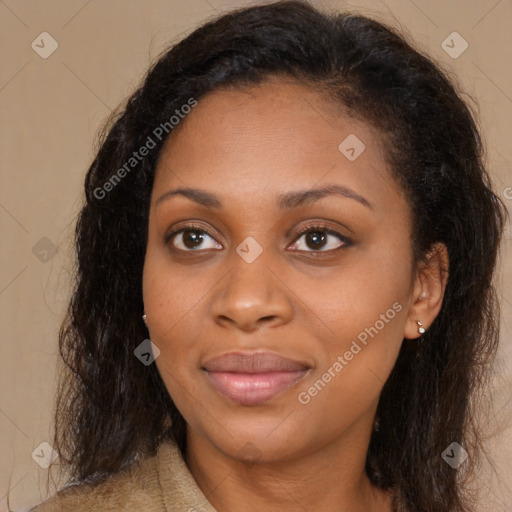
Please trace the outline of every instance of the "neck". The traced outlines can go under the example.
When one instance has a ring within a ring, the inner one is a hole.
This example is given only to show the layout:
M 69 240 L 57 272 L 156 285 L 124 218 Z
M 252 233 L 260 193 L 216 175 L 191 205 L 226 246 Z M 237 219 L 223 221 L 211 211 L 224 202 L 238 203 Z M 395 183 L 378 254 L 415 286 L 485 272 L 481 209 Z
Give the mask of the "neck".
M 360 441 L 362 435 L 360 425 L 354 425 L 350 432 L 345 431 L 342 436 L 315 450 L 287 460 L 269 460 L 246 463 L 226 454 L 207 439 L 188 427 L 187 434 L 186 464 L 204 495 L 218 512 L 238 512 L 242 502 L 244 512 L 284 512 L 301 510 L 321 510 L 325 512 L 392 512 L 391 495 L 372 486 L 364 471 L 368 441 L 363 445 Z

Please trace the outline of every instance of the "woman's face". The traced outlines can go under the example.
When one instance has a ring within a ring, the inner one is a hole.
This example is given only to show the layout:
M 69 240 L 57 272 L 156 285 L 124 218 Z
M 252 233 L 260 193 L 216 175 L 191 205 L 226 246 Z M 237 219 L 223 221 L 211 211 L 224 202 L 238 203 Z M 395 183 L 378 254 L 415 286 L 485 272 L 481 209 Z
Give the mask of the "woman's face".
M 378 133 L 365 123 L 338 114 L 316 91 L 295 83 L 269 81 L 246 90 L 216 91 L 202 98 L 167 140 L 158 163 L 151 200 L 148 241 L 143 278 L 144 303 L 151 340 L 161 351 L 156 363 L 170 395 L 188 424 L 189 432 L 231 457 L 243 458 L 249 445 L 262 461 L 291 459 L 343 440 L 353 442 L 369 438 L 380 393 L 396 359 L 404 336 L 415 331 L 410 312 L 414 276 L 411 243 L 411 215 L 408 203 L 387 168 Z

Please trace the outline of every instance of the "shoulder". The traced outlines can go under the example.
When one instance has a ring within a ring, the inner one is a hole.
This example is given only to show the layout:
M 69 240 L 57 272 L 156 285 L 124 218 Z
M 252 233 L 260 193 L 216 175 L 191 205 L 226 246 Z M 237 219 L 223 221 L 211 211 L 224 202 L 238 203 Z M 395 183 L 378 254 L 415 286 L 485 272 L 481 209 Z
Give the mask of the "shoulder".
M 149 512 L 159 512 L 165 509 L 164 501 L 158 473 L 156 456 L 135 462 L 128 468 L 120 473 L 113 475 L 98 483 L 85 483 L 66 486 L 53 496 L 31 510 L 31 512 L 78 512 L 94 510 L 108 511 L 131 510 L 143 510 Z

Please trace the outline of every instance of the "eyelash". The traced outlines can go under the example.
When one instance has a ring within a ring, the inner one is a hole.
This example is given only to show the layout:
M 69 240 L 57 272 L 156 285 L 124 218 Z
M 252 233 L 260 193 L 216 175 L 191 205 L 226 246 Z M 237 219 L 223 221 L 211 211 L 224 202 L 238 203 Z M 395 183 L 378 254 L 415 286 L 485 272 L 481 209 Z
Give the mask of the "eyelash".
M 294 242 L 300 239 L 305 234 L 317 231 L 336 237 L 344 244 L 336 248 L 328 250 L 327 251 L 317 250 L 302 251 L 298 250 L 295 252 L 317 253 L 315 254 L 324 253 L 332 253 L 346 248 L 352 245 L 352 241 L 348 238 L 334 230 L 331 229 L 324 224 L 319 223 L 317 224 L 311 225 L 304 228 L 295 235 Z M 194 224 L 188 224 L 169 234 L 165 238 L 165 243 L 168 245 L 172 238 L 181 233 L 187 231 L 194 231 L 198 233 L 205 234 L 214 239 L 215 238 L 210 232 L 199 226 Z M 193 249 L 187 250 L 172 248 L 177 251 L 188 252 L 200 252 L 200 249 L 196 250 Z

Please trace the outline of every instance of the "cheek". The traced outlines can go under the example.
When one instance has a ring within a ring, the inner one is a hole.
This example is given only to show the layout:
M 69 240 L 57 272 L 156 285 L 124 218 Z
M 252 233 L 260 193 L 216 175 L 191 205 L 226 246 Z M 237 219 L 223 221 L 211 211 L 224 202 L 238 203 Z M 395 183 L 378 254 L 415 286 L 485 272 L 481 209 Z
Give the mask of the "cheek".
M 194 308 L 200 307 L 200 299 L 203 294 L 198 279 L 192 279 L 175 272 L 165 271 L 165 265 L 160 265 L 148 255 L 146 261 L 144 277 L 144 303 L 148 321 L 149 337 L 161 351 L 155 362 L 169 394 L 179 409 L 186 408 L 191 396 L 197 396 L 194 381 L 191 377 L 197 369 L 197 364 L 200 357 L 199 348 L 199 343 L 195 342 L 197 337 L 197 317 L 194 313 Z
M 361 405 L 377 398 L 394 365 L 403 340 L 403 335 L 407 317 L 410 281 L 409 262 L 403 259 L 399 264 L 399 255 L 390 248 L 386 251 L 381 247 L 380 254 L 374 253 L 355 258 L 337 273 L 333 273 L 311 286 L 310 282 L 304 282 L 302 287 L 293 288 L 299 296 L 302 292 L 320 320 L 320 325 L 329 327 L 321 332 L 328 332 L 327 336 L 322 336 L 321 349 L 323 353 L 317 357 L 318 366 L 315 373 L 319 389 L 310 389 L 313 395 L 321 390 L 323 397 L 320 401 L 339 398 L 350 401 L 351 397 L 359 397 Z M 330 391 L 324 394 L 323 385 Z
M 322 340 L 323 355 L 317 358 L 318 364 L 310 380 L 297 390 L 297 401 L 306 408 L 310 418 L 333 418 L 333 430 L 344 429 L 372 407 L 376 405 L 383 387 L 396 361 L 402 343 L 405 320 L 405 306 L 391 293 L 384 293 L 377 298 L 375 295 L 352 295 L 346 309 L 339 309 L 326 312 L 324 318 L 334 332 L 328 341 Z
M 168 259 L 158 251 L 150 248 L 147 253 L 144 267 L 143 284 L 143 295 L 145 311 L 148 317 L 148 328 L 151 340 L 157 345 L 161 352 L 156 364 L 171 369 L 174 365 L 179 372 L 186 366 L 186 361 L 191 359 L 197 346 L 194 341 L 197 336 L 197 327 L 198 323 L 197 312 L 202 306 L 201 299 L 212 285 L 208 281 L 208 273 L 195 273 L 170 271 L 170 265 Z
M 368 331 L 382 338 L 401 341 L 409 295 L 410 282 L 409 261 L 398 260 L 398 255 L 390 248 L 379 246 L 380 251 L 373 251 L 354 253 L 339 267 L 331 269 L 323 275 L 297 276 L 293 279 L 293 292 L 309 309 L 311 317 L 316 319 L 318 327 L 322 328 L 321 335 L 327 345 L 342 350 L 346 344 L 358 337 L 363 342 L 369 336 Z
M 147 250 L 145 259 L 143 277 L 143 298 L 150 328 L 153 333 L 159 336 L 179 326 L 187 325 L 187 316 L 197 307 L 201 306 L 201 299 L 214 284 L 214 279 L 209 270 L 203 267 L 199 270 L 193 266 L 178 267 L 172 263 L 165 247 L 160 247 L 154 240 Z

